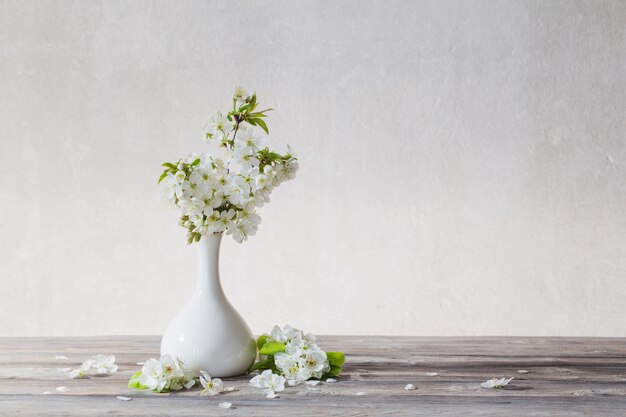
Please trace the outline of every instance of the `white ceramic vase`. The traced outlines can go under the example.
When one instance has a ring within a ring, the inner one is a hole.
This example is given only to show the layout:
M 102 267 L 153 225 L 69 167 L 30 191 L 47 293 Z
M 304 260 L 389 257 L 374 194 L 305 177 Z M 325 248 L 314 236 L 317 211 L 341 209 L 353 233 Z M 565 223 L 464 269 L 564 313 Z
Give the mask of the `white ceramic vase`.
M 244 374 L 256 358 L 256 343 L 250 328 L 226 298 L 221 286 L 219 272 L 219 255 L 222 233 L 202 237 L 198 244 L 199 250 L 199 267 L 197 283 L 194 293 L 183 309 L 169 326 L 161 341 L 161 354 L 170 354 L 182 358 L 188 367 L 197 371 L 202 369 L 215 377 L 226 377 Z

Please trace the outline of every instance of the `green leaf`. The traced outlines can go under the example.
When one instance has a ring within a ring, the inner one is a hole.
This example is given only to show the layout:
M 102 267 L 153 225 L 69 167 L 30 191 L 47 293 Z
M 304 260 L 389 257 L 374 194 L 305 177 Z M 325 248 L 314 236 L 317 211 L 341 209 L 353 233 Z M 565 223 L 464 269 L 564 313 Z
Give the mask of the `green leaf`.
M 269 134 L 269 131 L 267 126 L 265 122 L 260 118 L 255 118 L 256 124 L 263 129 L 266 133 L 267 134 Z
M 339 366 L 339 367 L 344 364 L 345 360 L 345 355 L 341 352 L 326 352 L 327 358 L 331 366 L 336 365 L 334 366 Z
M 272 369 L 274 365 L 274 361 L 272 357 L 259 361 L 255 363 L 248 369 L 248 373 L 251 373 L 257 370 L 261 370 Z
M 322 378 L 335 377 L 340 375 L 342 371 L 342 370 L 341 366 L 333 365 L 331 365 L 330 370 L 323 375 Z
M 128 383 L 128 388 L 137 389 L 144 390 L 142 389 L 147 389 L 148 387 L 143 385 L 140 383 L 140 379 L 142 372 L 138 370 L 131 378 Z
M 285 344 L 283 343 L 278 342 L 274 341 L 270 341 L 270 342 L 265 343 L 261 349 L 259 351 L 260 354 L 267 355 L 274 355 L 275 353 L 282 352 L 285 350 Z
M 253 93 L 253 94 L 249 103 L 249 108 L 251 111 L 255 109 L 257 104 L 256 103 L 256 93 Z
M 199 157 L 198 159 L 196 159 L 189 165 L 192 166 L 197 166 L 200 162 L 201 161 Z
M 177 170 L 177 166 L 171 163 L 167 162 L 166 162 L 161 165 L 164 167 L 165 167 L 175 170 Z
M 264 110 L 252 113 L 250 113 L 250 116 L 253 117 L 267 117 L 267 115 L 263 113 L 274 110 L 275 109 L 269 108 Z
M 158 184 L 167 176 L 168 172 L 167 170 L 163 172 L 161 176 L 160 176 L 158 180 Z
M 257 349 L 259 350 L 264 346 L 267 341 L 267 339 L 270 337 L 267 335 L 262 335 L 258 337 L 257 342 Z

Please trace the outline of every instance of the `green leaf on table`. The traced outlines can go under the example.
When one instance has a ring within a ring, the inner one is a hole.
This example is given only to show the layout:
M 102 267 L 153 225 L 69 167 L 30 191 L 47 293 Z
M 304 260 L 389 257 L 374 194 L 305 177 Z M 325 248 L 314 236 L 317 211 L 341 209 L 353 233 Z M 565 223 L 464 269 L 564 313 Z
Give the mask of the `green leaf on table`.
M 270 369 L 274 368 L 274 362 L 273 357 L 269 357 L 269 358 L 259 361 L 255 363 L 248 369 L 248 373 L 251 373 L 257 370 L 263 370 Z
M 140 383 L 140 379 L 142 372 L 138 370 L 131 378 L 128 383 L 128 388 L 137 389 L 144 390 L 142 389 L 147 389 L 148 387 L 143 385 Z
M 274 355 L 275 353 L 282 352 L 285 350 L 285 344 L 283 343 L 278 342 L 274 341 L 269 341 L 271 342 L 266 342 L 263 346 L 259 351 L 260 354 L 267 355 Z
M 342 370 L 341 366 L 335 365 L 331 365 L 329 371 L 325 373 L 322 377 L 324 379 L 330 377 L 335 377 L 340 375 L 342 371 Z
M 267 341 L 267 339 L 270 337 L 267 335 L 260 335 L 257 340 L 256 345 L 257 343 L 257 349 L 259 350 L 264 346 Z
M 326 352 L 327 358 L 331 366 L 336 365 L 334 366 L 339 366 L 339 367 L 344 364 L 345 360 L 345 355 L 341 352 Z

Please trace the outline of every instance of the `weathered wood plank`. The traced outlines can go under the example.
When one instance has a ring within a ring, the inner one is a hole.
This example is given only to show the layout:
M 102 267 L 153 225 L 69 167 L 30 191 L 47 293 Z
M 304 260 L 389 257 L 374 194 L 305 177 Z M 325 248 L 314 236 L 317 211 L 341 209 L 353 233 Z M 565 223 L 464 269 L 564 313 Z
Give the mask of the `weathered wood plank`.
M 352 416 L 414 416 L 533 415 L 594 416 L 626 414 L 626 339 L 578 338 L 449 338 L 332 336 L 320 337 L 320 345 L 329 350 L 340 350 L 346 353 L 348 362 L 338 383 L 321 385 L 312 389 L 305 386 L 289 387 L 275 400 L 265 399 L 260 391 L 248 386 L 249 377 L 227 378 L 225 383 L 236 387 L 235 391 L 215 397 L 198 397 L 197 390 L 161 395 L 126 389 L 127 380 L 139 367 L 135 362 L 158 356 L 159 337 L 120 337 L 82 338 L 0 338 L 0 414 L 9 416 L 60 415 L 82 416 L 89 415 L 136 416 L 140 415 L 207 416 L 213 415 Z M 95 353 L 115 354 L 120 368 L 116 375 L 80 380 L 70 380 L 56 368 L 74 367 Z M 514 376 L 515 380 L 506 390 L 489 390 L 480 388 L 480 382 L 495 376 Z M 223 410 L 216 406 L 221 401 L 233 402 L 235 409 Z M 418 389 L 405 392 L 403 386 L 412 382 Z M 132 397 L 133 401 L 123 402 L 115 399 L 119 395 Z M 63 393 L 54 390 L 61 384 L 69 389 Z M 57 354 L 66 355 L 68 360 L 55 360 Z M 517 374 L 520 369 L 528 370 L 529 374 Z M 356 396 L 356 392 L 365 392 L 366 396 Z

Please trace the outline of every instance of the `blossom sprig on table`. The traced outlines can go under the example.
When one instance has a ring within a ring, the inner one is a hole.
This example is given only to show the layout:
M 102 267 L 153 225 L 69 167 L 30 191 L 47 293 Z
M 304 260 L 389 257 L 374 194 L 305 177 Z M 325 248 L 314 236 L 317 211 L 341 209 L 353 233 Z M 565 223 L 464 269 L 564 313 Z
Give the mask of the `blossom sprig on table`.
M 200 369 L 198 377 L 194 371 L 187 367 L 182 359 L 166 354 L 157 359 L 152 358 L 144 362 L 142 369 L 134 374 L 128 383 L 128 387 L 141 390 L 148 389 L 158 393 L 162 393 L 182 390 L 183 388 L 190 389 L 199 383 L 203 388 L 199 395 L 214 395 L 219 394 L 225 391 L 232 391 L 234 387 L 225 387 L 221 379 L 217 378 L 213 378 L 206 372 Z
M 248 372 L 259 370 L 265 371 L 260 375 L 264 375 L 266 380 L 269 376 L 266 371 L 283 377 L 289 385 L 296 385 L 311 379 L 321 379 L 340 375 L 345 358 L 344 354 L 340 352 L 325 352 L 317 345 L 315 336 L 287 325 L 282 328 L 275 325 L 270 334 L 261 335 L 257 340 L 257 346 L 260 355 L 259 361 L 252 365 Z M 254 377 L 251 383 L 255 387 L 255 381 Z
M 170 202 L 178 207 L 181 215 L 179 224 L 187 230 L 188 243 L 199 241 L 201 237 L 209 234 L 225 232 L 240 243 L 255 234 L 261 219 L 256 210 L 269 201 L 271 192 L 282 183 L 295 177 L 298 166 L 297 159 L 290 150 L 284 154 L 273 152 L 266 146 L 269 130 L 264 120 L 271 109 L 257 110 L 258 104 L 256 95 L 241 87 L 235 87 L 232 100 L 232 110 L 225 114 L 219 111 L 214 113 L 207 124 L 205 136 L 208 142 L 220 145 L 215 154 L 192 155 L 175 163 L 167 162 L 163 164 L 164 170 L 158 181 L 164 184 L 165 195 Z
M 151 358 L 144 362 L 142 369 L 134 374 L 131 378 L 128 384 L 128 388 L 143 389 L 149 389 L 155 392 L 165 392 L 181 390 L 183 387 L 189 389 L 194 386 L 196 382 L 194 372 L 185 366 L 184 361 L 167 354 L 158 359 Z

